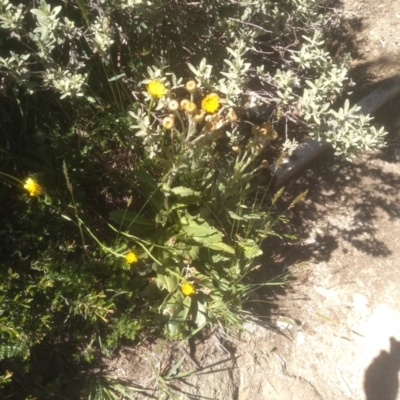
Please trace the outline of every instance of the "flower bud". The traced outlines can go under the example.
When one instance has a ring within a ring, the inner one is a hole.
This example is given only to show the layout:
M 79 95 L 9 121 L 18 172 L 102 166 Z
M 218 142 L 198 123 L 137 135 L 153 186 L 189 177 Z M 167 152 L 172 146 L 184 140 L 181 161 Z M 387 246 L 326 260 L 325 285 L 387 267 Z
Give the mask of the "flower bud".
M 212 291 L 210 288 L 206 287 L 203 289 L 203 291 L 206 295 L 210 295 Z
M 168 109 L 171 111 L 177 111 L 179 108 L 179 104 L 177 100 L 171 100 L 168 104 Z
M 183 99 L 180 103 L 180 107 L 182 110 L 186 110 L 186 107 L 188 103 L 189 103 L 191 102 L 187 99 Z
M 202 110 L 200 110 L 200 111 L 193 115 L 193 120 L 197 123 L 199 123 L 203 121 L 205 117 L 205 112 Z
M 265 122 L 261 125 L 262 130 L 263 129 L 264 129 L 269 132 L 270 131 L 272 130 L 272 127 L 270 122 L 267 121 Z
M 175 124 L 175 119 L 168 116 L 163 119 L 162 124 L 163 128 L 168 130 L 173 128 Z
M 235 145 L 236 146 L 232 146 L 231 149 L 234 153 L 239 153 L 240 151 L 240 147 Z
M 197 89 L 197 83 L 193 80 L 191 80 L 187 82 L 186 86 L 186 90 L 190 93 L 194 93 Z
M 191 102 L 190 102 L 186 105 L 185 109 L 188 113 L 193 114 L 195 114 L 197 111 L 197 107 L 195 103 Z

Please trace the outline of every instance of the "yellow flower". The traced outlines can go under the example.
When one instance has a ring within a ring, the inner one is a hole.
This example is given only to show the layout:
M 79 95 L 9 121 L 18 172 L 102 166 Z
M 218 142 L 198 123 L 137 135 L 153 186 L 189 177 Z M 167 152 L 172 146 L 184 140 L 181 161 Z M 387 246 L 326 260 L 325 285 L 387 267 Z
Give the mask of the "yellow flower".
M 125 256 L 126 261 L 130 264 L 136 263 L 138 262 L 138 258 L 136 254 L 134 252 L 130 251 Z
M 193 80 L 191 80 L 187 82 L 186 86 L 186 90 L 190 93 L 194 93 L 197 89 L 197 83 Z
M 187 102 L 185 109 L 188 113 L 193 114 L 195 114 L 197 111 L 197 107 L 195 103 L 191 102 L 189 102 L 188 104 Z
M 28 178 L 25 183 L 24 188 L 28 191 L 31 196 L 38 196 L 42 194 L 43 190 L 41 186 L 31 178 Z
M 155 98 L 158 99 L 164 96 L 167 92 L 167 90 L 163 83 L 159 82 L 161 81 L 154 80 L 156 81 L 152 81 L 148 84 L 147 89 L 150 95 Z
M 207 112 L 210 113 L 215 113 L 217 110 L 219 106 L 219 98 L 218 94 L 214 93 L 211 93 L 204 97 L 202 101 L 202 109 Z
M 195 294 L 195 291 L 196 292 L 194 287 L 191 283 L 186 281 L 186 282 L 183 283 L 181 287 L 182 292 L 185 296 L 189 296 L 190 295 Z
M 168 130 L 173 128 L 175 124 L 175 119 L 170 116 L 168 116 L 163 119 L 162 124 L 163 128 Z
M 177 100 L 171 100 L 168 104 L 168 109 L 171 111 L 177 111 L 179 107 L 179 104 Z

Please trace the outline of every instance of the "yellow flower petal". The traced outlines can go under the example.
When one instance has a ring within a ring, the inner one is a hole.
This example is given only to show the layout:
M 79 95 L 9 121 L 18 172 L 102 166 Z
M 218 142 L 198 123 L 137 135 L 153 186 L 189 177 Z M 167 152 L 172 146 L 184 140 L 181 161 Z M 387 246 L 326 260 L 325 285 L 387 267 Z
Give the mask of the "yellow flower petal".
M 188 283 L 187 281 L 182 284 L 181 289 L 182 292 L 185 296 L 189 296 L 196 293 L 194 286 L 189 281 Z
M 138 258 L 136 254 L 134 252 L 130 251 L 131 252 L 128 252 L 125 256 L 126 261 L 130 264 L 132 264 L 138 262 Z
M 213 114 L 211 113 L 215 113 L 218 110 L 219 106 L 219 98 L 218 94 L 215 93 L 211 93 L 204 97 L 202 101 L 202 109 L 207 112 Z
M 41 186 L 31 178 L 28 178 L 25 182 L 24 188 L 28 191 L 31 196 L 38 196 L 42 194 L 43 190 Z
M 155 80 L 157 81 L 152 81 L 148 84 L 147 89 L 150 95 L 155 98 L 158 99 L 164 96 L 167 92 L 167 90 L 163 83 L 160 83 L 162 82 Z

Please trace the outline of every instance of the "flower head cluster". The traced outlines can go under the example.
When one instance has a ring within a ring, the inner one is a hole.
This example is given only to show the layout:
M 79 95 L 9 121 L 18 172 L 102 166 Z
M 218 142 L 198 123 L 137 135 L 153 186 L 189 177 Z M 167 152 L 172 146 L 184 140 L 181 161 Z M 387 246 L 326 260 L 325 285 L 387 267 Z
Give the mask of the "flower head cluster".
M 129 251 L 125 256 L 126 261 L 130 264 L 136 263 L 138 262 L 138 258 L 136 254 L 132 251 Z
M 204 97 L 202 101 L 202 108 L 205 112 L 213 114 L 214 113 L 218 110 L 219 106 L 219 101 L 220 99 L 217 93 L 211 93 Z
M 181 289 L 182 293 L 186 296 L 189 296 L 196 293 L 194 286 L 189 282 L 186 281 L 182 284 Z
M 25 182 L 24 188 L 28 191 L 31 196 L 38 196 L 42 194 L 43 192 L 43 190 L 41 186 L 31 178 L 28 178 Z
M 147 85 L 147 89 L 150 95 L 154 98 L 158 99 L 162 97 L 167 93 L 167 89 L 163 83 L 159 81 L 155 80 L 153 81 L 152 81 Z

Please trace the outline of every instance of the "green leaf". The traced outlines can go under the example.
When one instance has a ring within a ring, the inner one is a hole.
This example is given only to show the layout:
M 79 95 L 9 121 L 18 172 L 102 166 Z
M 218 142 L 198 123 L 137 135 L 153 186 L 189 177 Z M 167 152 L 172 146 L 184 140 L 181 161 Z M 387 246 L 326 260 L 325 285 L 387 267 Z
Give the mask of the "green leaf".
M 263 254 L 262 250 L 259 247 L 254 241 L 254 240 L 249 239 L 238 243 L 243 249 L 244 251 L 244 257 L 249 260 Z
M 235 254 L 235 249 L 232 247 L 228 245 L 223 242 L 217 242 L 219 243 L 214 243 L 207 246 L 208 247 L 214 250 L 217 250 L 226 252 L 230 254 Z
M 180 333 L 181 325 L 186 319 L 189 312 L 191 303 L 191 298 L 188 296 L 184 297 L 179 290 L 168 302 L 167 305 L 172 307 L 174 310 L 170 320 L 168 324 L 169 332 L 172 337 L 176 337 Z
M 186 253 L 188 254 L 190 259 L 193 260 L 194 260 L 198 259 L 199 255 L 199 250 L 200 250 L 198 246 L 190 246 L 190 248 L 188 252 Z
M 156 223 L 136 213 L 131 212 L 123 210 L 115 210 L 110 213 L 110 216 L 113 221 L 124 229 L 128 230 L 132 234 L 138 235 L 147 233 L 154 232 Z
M 157 284 L 160 288 L 161 289 L 165 289 L 170 293 L 176 289 L 178 282 L 178 280 L 176 276 L 172 275 L 158 274 L 157 277 Z
M 205 325 L 207 321 L 207 303 L 204 301 L 197 301 L 196 306 L 197 304 L 197 312 L 196 319 L 196 323 L 198 327 Z
M 42 17 L 43 18 L 47 16 L 41 11 L 42 10 L 37 9 L 31 9 L 30 12 L 38 17 Z
M 198 196 L 201 194 L 191 189 L 186 187 L 180 186 L 181 187 L 176 187 L 171 189 L 170 191 L 174 194 L 182 197 L 191 196 Z
M 242 220 L 242 221 L 246 219 L 229 210 L 227 210 L 230 217 L 235 220 Z
M 156 216 L 155 222 L 159 224 L 164 227 L 166 224 L 168 220 L 169 212 L 165 211 L 166 210 L 161 210 Z
M 175 374 L 176 376 L 177 371 L 180 367 L 185 359 L 185 356 L 182 356 L 171 368 L 168 373 L 165 377 L 165 379 L 169 379 L 169 378 L 174 376 Z
M 189 235 L 196 241 L 207 244 L 222 242 L 223 234 L 213 227 L 210 226 L 204 219 L 200 218 L 192 218 L 189 216 L 181 218 L 181 226 L 183 231 Z
M 117 75 L 107 80 L 110 82 L 118 80 L 126 76 L 126 74 L 124 73 Z

